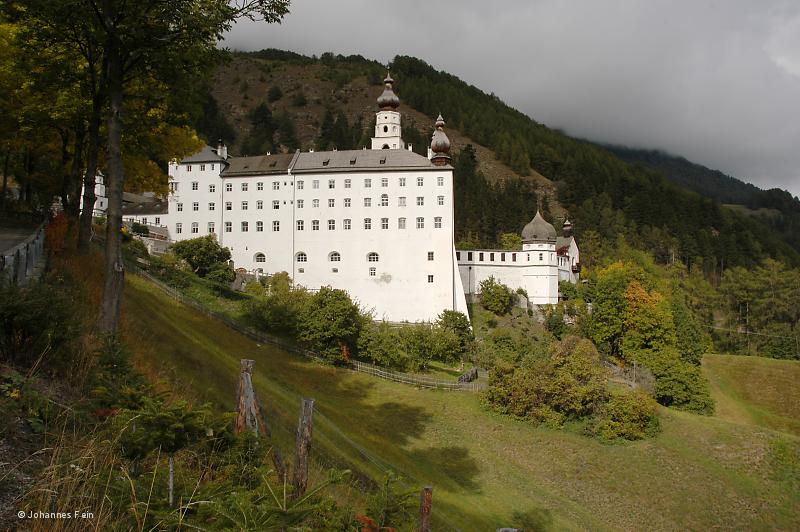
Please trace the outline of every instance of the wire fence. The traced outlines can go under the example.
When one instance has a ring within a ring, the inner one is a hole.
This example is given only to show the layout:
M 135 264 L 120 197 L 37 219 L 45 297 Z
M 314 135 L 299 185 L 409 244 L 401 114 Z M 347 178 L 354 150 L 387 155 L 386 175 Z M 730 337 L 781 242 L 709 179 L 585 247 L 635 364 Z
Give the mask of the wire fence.
M 224 323 L 231 328 L 256 341 L 276 346 L 289 352 L 317 361 L 325 363 L 331 362 L 318 352 L 298 346 L 294 343 L 247 326 L 230 317 L 210 309 L 204 304 L 169 285 L 132 263 L 126 261 L 126 269 L 146 280 L 177 301 L 188 306 Z M 416 375 L 393 371 L 370 363 L 352 360 L 347 362 L 345 367 L 353 371 L 367 374 L 391 381 L 410 385 L 421 388 L 457 391 L 480 391 L 486 388 L 486 382 L 461 382 L 444 380 L 422 375 Z

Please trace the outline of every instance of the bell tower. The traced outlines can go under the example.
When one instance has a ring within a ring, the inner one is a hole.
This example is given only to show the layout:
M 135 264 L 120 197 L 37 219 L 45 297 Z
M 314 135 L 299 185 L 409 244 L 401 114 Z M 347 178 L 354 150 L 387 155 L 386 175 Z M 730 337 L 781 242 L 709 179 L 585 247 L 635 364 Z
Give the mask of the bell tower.
M 401 119 L 400 114 L 397 110 L 399 103 L 399 99 L 393 90 L 393 85 L 394 81 L 387 71 L 387 75 L 384 81 L 385 87 L 382 93 L 377 100 L 379 110 L 376 114 L 376 119 L 375 134 L 372 140 L 371 149 L 405 149 L 405 144 L 402 139 L 401 132 Z

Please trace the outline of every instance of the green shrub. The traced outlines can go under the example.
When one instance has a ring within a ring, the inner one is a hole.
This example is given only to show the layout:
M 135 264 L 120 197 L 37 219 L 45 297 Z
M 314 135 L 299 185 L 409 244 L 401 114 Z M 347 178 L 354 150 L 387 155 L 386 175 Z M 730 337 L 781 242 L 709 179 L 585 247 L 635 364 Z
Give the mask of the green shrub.
M 510 310 L 512 305 L 512 293 L 508 286 L 498 282 L 491 276 L 480 283 L 480 301 L 482 306 L 487 310 L 499 315 L 504 314 Z
M 296 338 L 298 334 L 298 322 L 301 309 L 305 306 L 311 294 L 303 288 L 291 288 L 287 275 L 286 282 L 281 282 L 285 279 L 278 274 L 274 274 L 267 282 L 267 295 L 250 299 L 244 303 L 245 318 L 255 327 L 262 330 Z
M 176 256 L 186 261 L 186 262 L 198 276 L 203 277 L 214 267 L 221 263 L 226 263 L 231 259 L 230 249 L 220 246 L 214 235 L 207 235 L 207 236 L 190 239 L 174 243 L 171 247 L 171 252 Z
M 660 350 L 643 350 L 638 353 L 638 362 L 649 369 L 655 378 L 654 395 L 659 404 L 693 412 L 710 415 L 714 410 L 714 404 L 710 394 L 708 382 L 701 372 L 700 367 L 689 362 L 682 360 L 676 348 L 665 348 Z
M 328 287 L 322 287 L 319 291 L 309 298 L 301 308 L 298 317 L 298 339 L 333 362 L 342 360 L 346 353 L 355 351 L 360 331 L 366 321 L 357 304 L 353 302 L 345 291 Z
M 594 345 L 589 341 L 571 337 L 555 345 L 549 357 L 530 360 L 526 367 L 516 367 L 506 370 L 496 367 L 490 371 L 489 387 L 485 395 L 486 402 L 500 412 L 550 425 L 559 425 L 569 419 L 580 419 L 593 414 L 598 406 L 607 398 L 607 378 Z
M 657 412 L 657 405 L 648 395 L 640 391 L 630 391 L 612 394 L 608 402 L 604 404 L 599 413 L 589 428 L 590 433 L 605 441 L 612 441 L 617 439 L 638 440 L 655 436 L 660 430 L 660 423 Z
M 383 322 L 378 324 L 369 323 L 361 329 L 357 343 L 359 357 L 370 361 L 378 365 L 403 371 L 409 368 L 410 362 L 409 358 L 401 346 L 399 329 L 391 327 L 388 323 Z
M 149 253 L 146 246 L 141 240 L 135 238 L 123 244 L 123 255 L 126 260 L 135 260 L 140 258 L 145 259 L 149 259 Z
M 26 288 L 21 288 L 15 285 L 0 283 L 0 361 L 29 366 L 34 364 L 42 356 L 40 367 L 52 371 L 68 367 L 74 362 L 71 358 L 73 341 L 80 335 L 80 322 L 74 308 L 73 295 L 63 286 L 55 286 L 47 282 L 33 282 Z
M 282 90 L 277 86 L 272 86 L 268 91 L 267 96 L 267 100 L 271 103 L 281 99 L 283 95 Z
M 468 317 L 464 314 L 460 312 L 452 310 L 444 310 L 437 318 L 435 325 L 442 329 L 451 331 L 458 337 L 459 349 L 456 358 L 463 360 L 468 359 L 472 352 L 474 341 L 474 336 L 471 324 Z
M 140 234 L 145 236 L 149 236 L 149 227 L 145 224 L 141 224 L 137 222 L 133 222 L 131 226 L 131 232 L 136 234 Z
M 225 262 L 218 262 L 210 267 L 206 275 L 206 279 L 212 282 L 223 285 L 228 285 L 234 281 L 236 277 L 235 271 Z

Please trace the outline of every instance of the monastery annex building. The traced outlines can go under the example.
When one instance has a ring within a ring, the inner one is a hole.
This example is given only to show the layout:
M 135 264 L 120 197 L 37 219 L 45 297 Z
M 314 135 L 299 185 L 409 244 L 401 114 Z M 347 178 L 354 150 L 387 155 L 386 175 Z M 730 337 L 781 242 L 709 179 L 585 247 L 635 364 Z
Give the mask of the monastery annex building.
M 124 208 L 124 219 L 153 226 L 174 241 L 215 234 L 221 245 L 230 249 L 234 266 L 260 275 L 288 271 L 294 283 L 312 289 L 327 285 L 345 290 L 374 314 L 375 319 L 398 322 L 432 321 L 445 308 L 467 313 L 466 295 L 476 293 L 482 280 L 491 276 L 515 289 L 524 287 L 532 304 L 555 304 L 558 300 L 558 280 L 576 281 L 580 263 L 575 239 L 557 237 L 555 229 L 538 214 L 523 230 L 523 250 L 454 250 L 453 168 L 450 164 L 450 142 L 445 133 L 443 117 L 438 118 L 427 157 L 415 153 L 402 141 L 400 102 L 393 90 L 393 80 L 387 76 L 382 94 L 377 98 L 376 126 L 370 149 L 276 154 L 247 157 L 228 157 L 225 146 L 210 147 L 169 166 L 169 194 L 166 201 L 153 202 L 154 209 L 140 203 Z

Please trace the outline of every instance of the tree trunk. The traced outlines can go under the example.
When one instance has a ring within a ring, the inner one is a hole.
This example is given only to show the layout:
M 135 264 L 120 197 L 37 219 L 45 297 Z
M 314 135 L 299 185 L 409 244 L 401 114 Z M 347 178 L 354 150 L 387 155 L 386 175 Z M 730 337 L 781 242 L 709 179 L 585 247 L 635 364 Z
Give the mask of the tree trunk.
M 109 102 L 107 152 L 108 156 L 106 194 L 108 203 L 107 208 L 105 263 L 105 283 L 98 323 L 98 328 L 101 333 L 114 334 L 117 328 L 124 282 L 124 269 L 122 258 L 121 228 L 122 224 L 122 197 L 124 177 L 121 149 L 123 97 L 123 69 L 121 53 L 118 41 L 112 36 L 107 47 L 108 87 Z
M 81 189 L 82 184 L 81 173 L 83 165 L 83 149 L 85 138 L 85 125 L 82 119 L 76 124 L 72 160 L 72 165 L 69 180 L 68 194 L 69 202 L 65 209 L 69 224 L 68 231 L 70 246 L 76 242 L 79 221 Z
M 169 454 L 168 462 L 169 464 L 169 477 L 168 481 L 169 501 L 169 506 L 172 507 L 174 502 L 174 458 L 173 454 Z
M 6 202 L 8 178 L 8 174 L 10 162 L 11 148 L 9 145 L 5 154 L 3 168 L 2 195 L 0 201 L 0 210 L 4 213 L 6 210 Z
M 94 95 L 88 131 L 88 145 L 85 174 L 83 180 L 83 208 L 80 215 L 78 242 L 78 250 L 80 254 L 88 253 L 91 240 L 94 205 L 96 201 L 95 188 L 99 147 L 99 137 L 102 101 L 98 94 Z
M 432 507 L 432 487 L 423 487 L 420 497 L 420 511 L 419 526 L 418 528 L 419 532 L 430 532 L 430 519 Z

